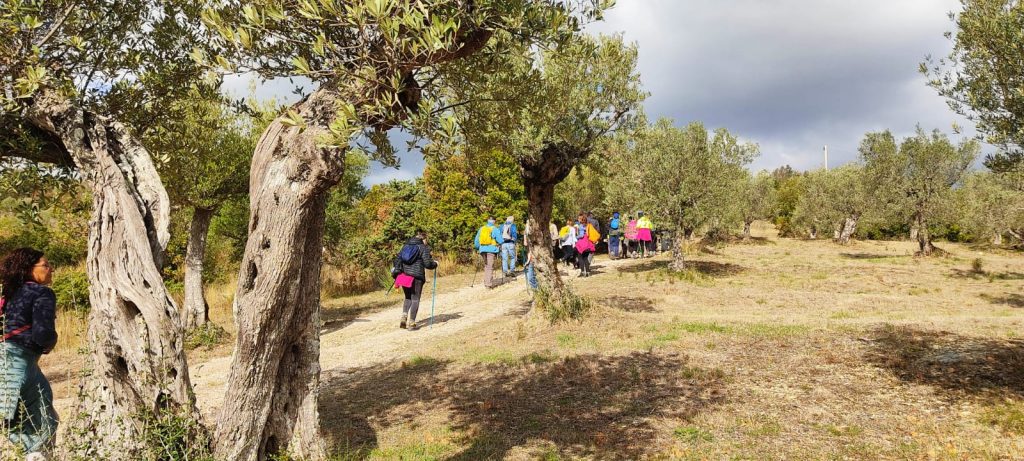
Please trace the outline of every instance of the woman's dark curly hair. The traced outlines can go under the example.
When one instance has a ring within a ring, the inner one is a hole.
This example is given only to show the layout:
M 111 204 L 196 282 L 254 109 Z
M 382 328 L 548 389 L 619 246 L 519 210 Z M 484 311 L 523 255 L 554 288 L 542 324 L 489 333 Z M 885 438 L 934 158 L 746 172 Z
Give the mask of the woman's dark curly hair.
M 0 296 L 7 298 L 11 297 L 28 281 L 32 279 L 32 274 L 33 268 L 39 261 L 44 256 L 43 252 L 30 248 L 25 247 L 16 249 L 7 254 L 0 262 L 0 284 L 2 284 L 2 291 L 0 291 Z

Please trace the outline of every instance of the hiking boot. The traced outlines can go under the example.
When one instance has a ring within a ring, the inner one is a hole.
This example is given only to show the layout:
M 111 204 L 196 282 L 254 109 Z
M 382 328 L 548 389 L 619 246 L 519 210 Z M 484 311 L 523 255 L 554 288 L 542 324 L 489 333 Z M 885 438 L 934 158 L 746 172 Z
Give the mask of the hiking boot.
M 410 321 L 409 324 L 408 329 L 409 331 L 413 331 L 417 330 L 419 326 L 418 325 L 416 322 L 417 321 Z
M 407 326 L 407 317 L 404 313 L 403 315 L 400 324 L 400 329 L 405 329 Z

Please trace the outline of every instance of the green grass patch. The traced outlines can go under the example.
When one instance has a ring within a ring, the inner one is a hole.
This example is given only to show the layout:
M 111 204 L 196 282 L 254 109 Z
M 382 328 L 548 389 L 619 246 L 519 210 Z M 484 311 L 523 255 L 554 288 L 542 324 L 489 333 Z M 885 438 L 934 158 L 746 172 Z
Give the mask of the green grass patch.
M 403 367 L 416 368 L 422 368 L 429 367 L 437 365 L 441 363 L 441 361 L 435 358 L 427 356 L 420 356 L 416 355 L 401 364 Z
M 500 363 L 512 365 L 518 362 L 518 358 L 509 351 L 505 350 L 484 349 L 482 350 L 476 350 L 468 353 L 466 357 L 467 361 L 483 364 L 495 364 Z
M 1020 402 L 1012 402 L 991 407 L 985 410 L 980 419 L 984 423 L 997 427 L 1009 434 L 1024 435 L 1024 403 Z
M 716 323 L 698 322 L 672 322 L 665 324 L 657 324 L 649 325 L 644 328 L 651 336 L 643 340 L 641 347 L 645 349 L 661 346 L 680 340 L 684 334 L 700 334 L 727 333 L 732 330 L 728 327 Z
M 675 429 L 673 433 L 676 438 L 684 442 L 690 443 L 707 442 L 712 442 L 714 439 L 713 435 L 709 432 L 696 426 L 683 426 Z
M 803 335 L 811 331 L 810 327 L 804 325 L 788 324 L 777 324 L 755 323 L 753 324 L 748 324 L 743 327 L 744 333 L 752 336 L 768 338 L 782 338 Z

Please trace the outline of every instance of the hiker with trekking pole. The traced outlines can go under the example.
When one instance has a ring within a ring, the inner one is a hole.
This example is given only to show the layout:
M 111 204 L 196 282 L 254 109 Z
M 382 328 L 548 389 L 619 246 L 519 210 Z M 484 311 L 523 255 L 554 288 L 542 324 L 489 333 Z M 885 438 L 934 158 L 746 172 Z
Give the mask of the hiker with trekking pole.
M 416 320 L 423 288 L 426 281 L 425 270 L 435 270 L 434 288 L 436 291 L 436 274 L 437 262 L 432 258 L 426 233 L 420 230 L 405 243 L 393 263 L 392 273 L 395 277 L 395 286 L 402 287 L 405 298 L 400 327 L 413 331 L 418 328 Z

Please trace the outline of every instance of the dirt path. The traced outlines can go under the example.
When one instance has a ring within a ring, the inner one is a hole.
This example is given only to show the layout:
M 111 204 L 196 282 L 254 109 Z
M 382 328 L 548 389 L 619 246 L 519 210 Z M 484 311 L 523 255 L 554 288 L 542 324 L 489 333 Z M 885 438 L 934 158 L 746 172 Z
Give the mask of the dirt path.
M 355 367 L 361 367 L 415 356 L 418 350 L 425 345 L 526 307 L 529 298 L 524 277 L 522 276 L 489 291 L 480 282 L 474 287 L 463 287 L 454 291 L 437 294 L 434 324 L 412 332 L 398 329 L 400 296 L 393 293 L 388 299 L 394 299 L 394 307 L 361 316 L 339 327 L 332 324 L 326 326 L 321 334 L 321 367 L 323 372 L 331 371 L 336 372 Z M 231 362 L 231 356 L 217 358 L 191 366 L 192 380 L 200 409 L 206 415 L 212 414 L 221 404 Z M 430 290 L 426 287 L 419 314 L 419 321 L 428 321 L 430 317 Z M 606 273 L 613 273 L 607 269 L 627 263 L 628 260 L 610 261 L 601 256 L 594 265 L 604 267 Z M 570 271 L 570 278 L 575 278 L 574 271 Z

